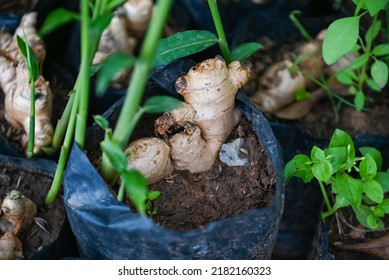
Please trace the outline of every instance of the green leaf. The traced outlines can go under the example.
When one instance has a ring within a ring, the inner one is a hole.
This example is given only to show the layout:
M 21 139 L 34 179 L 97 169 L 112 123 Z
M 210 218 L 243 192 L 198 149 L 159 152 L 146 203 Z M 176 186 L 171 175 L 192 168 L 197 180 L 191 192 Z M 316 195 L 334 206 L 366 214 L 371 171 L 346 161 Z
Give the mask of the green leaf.
M 360 68 L 364 66 L 368 63 L 370 56 L 370 54 L 366 53 L 358 57 L 350 64 L 350 68 L 355 70 Z
M 389 192 L 389 173 L 387 172 L 377 172 L 377 174 L 374 179 L 375 180 L 380 184 L 384 192 L 384 193 Z
M 334 132 L 329 144 L 329 147 L 344 147 L 348 149 L 349 149 L 349 158 L 355 158 L 355 147 L 352 139 L 351 136 L 344 131 L 339 129 L 336 129 Z
M 366 81 L 368 86 L 369 86 L 369 88 L 376 92 L 381 92 L 381 89 L 379 85 L 372 79 L 368 78 Z
M 126 170 L 128 164 L 127 162 L 127 158 L 122 150 L 119 146 L 108 140 L 105 140 L 100 143 L 101 150 L 106 154 L 108 159 L 110 163 L 117 172 L 121 173 L 125 170 Z
M 370 213 L 370 208 L 365 205 L 360 205 L 358 206 L 352 207 L 358 221 L 358 222 L 366 227 L 368 227 L 368 225 L 367 220 Z
M 365 2 L 367 9 L 369 12 L 372 17 L 380 11 L 384 9 L 389 2 L 389 0 L 365 0 Z
M 364 158 L 360 163 L 359 167 L 360 173 L 361 178 L 364 179 L 368 179 L 368 180 L 372 179 L 376 176 L 377 172 L 377 166 L 375 161 L 373 157 L 368 153 L 364 156 Z
M 379 20 L 377 20 L 374 24 L 370 25 L 369 29 L 368 30 L 365 37 L 367 43 L 371 44 L 378 35 L 381 30 L 382 24 L 383 23 Z
M 152 201 L 158 198 L 160 195 L 161 194 L 160 191 L 148 191 L 147 194 L 147 199 L 151 201 Z
M 313 164 L 312 167 L 312 172 L 315 178 L 316 178 L 321 181 L 326 182 L 328 182 L 330 179 L 333 172 L 332 166 L 330 162 L 327 160 L 323 160 L 321 161 Z
M 166 38 L 160 40 L 156 52 L 156 56 L 152 64 L 153 67 L 166 64 L 176 59 L 197 53 L 217 43 L 218 41 L 216 35 L 208 31 L 196 30 L 191 30 L 187 31 L 179 32 Z
M 54 10 L 48 14 L 48 15 L 44 21 L 38 32 L 38 33 L 41 37 L 45 36 L 54 30 L 72 21 L 77 20 L 81 17 L 78 14 L 63 8 L 59 8 L 55 10 Z
M 380 44 L 375 46 L 372 53 L 374 54 L 372 55 L 381 56 L 388 55 L 389 53 L 389 43 L 385 43 L 387 44 Z
M 341 83 L 345 85 L 350 85 L 354 84 L 354 82 L 352 77 L 353 76 L 349 74 L 354 72 L 351 71 L 340 71 L 335 74 L 336 79 Z
M 313 176 L 311 168 L 311 161 L 310 159 L 307 155 L 299 154 L 287 163 L 284 169 L 287 184 L 293 176 L 301 178 L 304 182 L 305 183 L 306 183 L 310 182 L 313 178 Z
M 376 163 L 377 169 L 379 172 L 382 168 L 382 164 L 383 160 L 381 152 L 377 149 L 373 147 L 362 146 L 364 147 L 360 147 L 359 150 L 363 156 L 367 156 L 365 155 L 370 154 Z
M 309 99 L 311 97 L 311 93 L 307 91 L 303 88 L 300 88 L 295 91 L 295 97 L 296 101 L 299 101 Z
M 344 168 L 345 164 L 347 161 L 347 151 L 346 147 L 330 147 L 325 150 L 325 157 L 331 162 L 333 169 L 333 173 L 335 173 L 339 171 L 337 170 Z
M 345 17 L 335 21 L 329 26 L 324 39 L 322 50 L 323 58 L 326 64 L 333 64 L 341 57 L 351 50 L 357 42 L 359 34 L 359 17 Z
M 380 207 L 382 209 L 385 214 L 389 214 L 389 199 L 385 199 L 377 206 Z
M 106 118 L 101 115 L 97 115 L 93 117 L 95 122 L 96 122 L 97 125 L 105 131 L 106 130 L 109 128 L 109 122 Z
M 335 198 L 335 202 L 332 208 L 332 213 L 336 212 L 338 209 L 349 206 L 351 204 L 340 194 L 336 194 Z
M 384 197 L 384 193 L 382 188 L 380 184 L 377 181 L 373 180 L 367 180 L 369 181 L 364 181 L 364 191 L 369 199 L 370 199 L 378 204 L 382 202 Z
M 144 104 L 143 106 L 143 110 L 148 113 L 153 113 L 157 114 L 162 113 L 169 111 L 171 111 L 177 108 L 185 106 L 184 105 L 184 103 L 180 100 L 176 98 L 168 96 L 160 96 L 156 95 L 158 96 L 153 96 L 147 99 Z
M 371 212 L 367 217 L 367 227 L 374 230 L 377 229 L 381 228 L 381 226 L 379 224 L 380 219 L 372 214 Z
M 336 174 L 336 175 L 333 187 L 337 194 L 339 194 L 345 198 L 352 206 L 359 206 L 362 200 L 363 184 L 360 180 L 359 180 L 352 178 L 350 175 L 342 173 L 341 173 Z
M 314 162 L 318 162 L 324 160 L 325 156 L 325 155 L 324 151 L 319 148 L 320 147 L 314 146 L 311 151 L 311 160 Z
M 128 170 L 122 171 L 121 177 L 126 191 L 129 195 L 130 200 L 134 203 L 134 205 L 140 214 L 144 215 L 146 211 L 146 207 L 145 203 L 147 198 L 147 181 L 142 173 L 135 169 Z
M 232 59 L 235 60 L 244 61 L 248 59 L 251 55 L 260 50 L 263 49 L 263 45 L 259 44 L 261 43 L 251 42 L 246 42 L 248 43 L 243 43 L 236 46 L 232 51 Z
M 90 24 L 89 33 L 90 38 L 92 41 L 96 41 L 99 40 L 102 34 L 106 28 L 107 28 L 111 21 L 114 15 L 115 14 L 111 13 L 109 14 L 105 14 L 98 17 L 92 20 Z
M 111 53 L 102 63 L 97 75 L 97 79 L 96 90 L 97 96 L 102 96 L 106 90 L 109 85 L 110 81 L 117 75 L 119 71 L 124 69 L 129 68 L 134 64 L 135 58 L 131 55 L 123 53 Z
M 387 64 L 385 62 L 378 60 L 376 60 L 371 67 L 371 75 L 374 81 L 382 88 L 387 84 L 388 80 L 388 73 L 389 73 Z
M 26 41 L 21 38 L 21 37 L 17 35 L 17 43 L 20 50 L 23 56 L 31 77 L 32 77 L 34 81 L 37 81 L 40 75 L 39 66 L 38 62 L 34 53 Z
M 354 98 L 354 103 L 358 111 L 362 111 L 363 110 L 366 99 L 364 93 L 361 91 L 357 91 L 357 92 Z

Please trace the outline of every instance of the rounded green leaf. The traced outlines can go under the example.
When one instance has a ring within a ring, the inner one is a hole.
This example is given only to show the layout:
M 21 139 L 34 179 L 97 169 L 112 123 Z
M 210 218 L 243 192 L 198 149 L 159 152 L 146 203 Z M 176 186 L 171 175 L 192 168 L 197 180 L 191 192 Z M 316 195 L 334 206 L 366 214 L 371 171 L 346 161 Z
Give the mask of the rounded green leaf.
M 351 50 L 355 45 L 358 39 L 359 33 L 359 17 L 345 17 L 347 18 L 342 18 L 335 21 L 329 26 L 325 36 L 322 49 L 323 57 L 324 61 L 328 64 L 333 64 L 341 57 Z
M 374 81 L 382 88 L 387 84 L 388 80 L 388 68 L 387 64 L 382 61 L 378 60 L 376 60 L 371 67 L 371 75 Z
M 371 89 L 376 92 L 381 92 L 381 88 L 380 87 L 374 80 L 369 78 L 369 79 L 366 80 L 366 82 L 370 89 Z
M 379 12 L 379 11 L 384 9 L 389 2 L 389 0 L 364 0 L 365 4 L 370 15 L 373 16 Z
M 284 169 L 284 171 L 287 184 L 291 178 L 295 176 L 300 178 L 306 183 L 312 180 L 313 176 L 311 169 L 311 162 L 310 158 L 306 155 L 301 154 L 297 154 L 292 160 L 287 163 Z
M 365 107 L 364 106 L 366 99 L 364 93 L 361 91 L 357 91 L 357 92 L 354 98 L 354 103 L 356 107 L 356 109 L 359 111 L 363 111 L 361 110 Z
M 331 163 L 327 160 L 322 160 L 324 161 L 321 161 L 312 165 L 312 172 L 315 178 L 316 178 L 321 181 L 326 182 L 328 182 L 330 179 L 333 171 Z
M 325 157 L 325 152 L 323 150 L 316 146 L 314 146 L 311 151 L 311 158 L 313 162 L 322 161 Z
M 380 184 L 376 181 L 374 180 L 370 180 L 365 182 L 364 183 L 364 191 L 369 199 L 379 204 L 380 203 L 382 202 L 384 197 L 384 193 L 382 188 Z
M 364 147 L 360 147 L 359 149 L 362 155 L 365 156 L 368 154 L 370 154 L 376 163 L 377 167 L 377 170 L 380 171 L 382 167 L 382 164 L 383 160 L 381 152 L 377 149 L 373 147 L 363 146 Z
M 381 186 L 384 192 L 389 192 L 389 173 L 387 172 L 377 172 L 377 174 L 374 178 Z
M 377 165 L 373 157 L 368 153 L 364 156 L 364 158 L 360 163 L 359 167 L 360 173 L 361 178 L 366 179 L 372 179 L 376 176 L 377 172 Z

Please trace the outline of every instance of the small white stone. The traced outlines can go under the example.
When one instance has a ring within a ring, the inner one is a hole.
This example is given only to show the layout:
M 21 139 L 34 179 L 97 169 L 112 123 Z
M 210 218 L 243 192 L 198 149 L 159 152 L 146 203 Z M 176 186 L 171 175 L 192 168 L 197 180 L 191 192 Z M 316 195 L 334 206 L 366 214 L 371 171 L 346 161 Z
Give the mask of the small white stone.
M 221 161 L 229 166 L 244 166 L 249 165 L 249 162 L 248 155 L 244 153 L 242 153 L 241 148 L 242 147 L 244 143 L 244 139 L 242 138 L 238 138 L 233 141 L 234 142 L 227 143 L 222 145 L 219 155 L 219 157 Z

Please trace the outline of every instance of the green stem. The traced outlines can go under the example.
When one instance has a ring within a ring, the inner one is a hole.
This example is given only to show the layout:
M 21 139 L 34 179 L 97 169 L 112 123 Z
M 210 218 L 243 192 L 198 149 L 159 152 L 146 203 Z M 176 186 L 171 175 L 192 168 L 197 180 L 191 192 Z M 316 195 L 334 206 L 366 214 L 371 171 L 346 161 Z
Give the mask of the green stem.
M 150 70 L 156 51 L 157 44 L 162 34 L 163 28 L 167 19 L 173 0 L 158 0 L 154 9 L 154 13 L 149 24 L 148 28 L 141 50 L 140 54 L 135 63 L 129 86 L 127 91 L 125 100 L 122 108 L 112 137 L 112 141 L 123 149 L 130 139 L 131 133 L 131 129 L 129 129 L 128 123 L 132 120 L 139 108 Z M 116 173 L 110 164 L 105 154 L 103 152 L 101 171 L 101 173 L 106 182 L 111 182 L 114 178 Z
M 208 0 L 208 3 L 214 23 L 218 36 L 219 39 L 218 43 L 224 58 L 227 64 L 231 63 L 233 59 L 229 49 L 227 40 L 225 34 L 221 19 L 216 0 Z
M 54 134 L 52 142 L 52 147 L 55 148 L 59 148 L 63 142 L 63 139 L 65 135 L 67 127 L 68 122 L 73 105 L 74 98 L 75 94 L 74 90 L 70 96 L 67 102 L 64 112 L 63 112 L 61 117 L 58 121 Z
M 47 195 L 46 200 L 46 204 L 52 204 L 55 200 L 57 196 L 62 183 L 65 167 L 67 162 L 68 156 L 73 140 L 74 131 L 76 123 L 76 116 L 78 108 L 79 102 L 79 95 L 75 94 L 73 105 L 71 111 L 68 125 L 63 145 L 61 148 L 60 157 L 59 155 L 58 165 L 54 177 L 51 187 Z
M 318 180 L 323 196 L 328 212 L 332 213 L 332 208 L 330 203 L 329 200 L 324 184 L 319 180 Z
M 30 109 L 30 113 L 29 134 L 28 143 L 27 154 L 27 158 L 31 158 L 34 156 L 34 152 L 35 132 L 35 83 L 34 78 L 30 73 L 31 98 Z M 27 52 L 28 59 L 30 62 L 29 53 L 29 52 Z
M 302 14 L 301 13 L 301 11 L 297 10 L 295 10 L 291 12 L 289 16 L 290 19 L 297 28 L 303 37 L 306 41 L 310 42 L 314 40 L 307 30 L 297 18 L 296 15 Z
M 79 87 L 77 89 L 77 93 L 80 97 L 79 111 L 77 117 L 77 122 L 75 134 L 75 140 L 81 149 L 83 149 L 85 141 L 85 135 L 89 103 L 89 95 L 90 77 L 89 73 L 90 61 L 90 48 L 89 32 L 90 20 L 89 9 L 87 0 L 82 0 L 81 3 L 81 64 L 80 71 L 79 75 L 80 79 Z

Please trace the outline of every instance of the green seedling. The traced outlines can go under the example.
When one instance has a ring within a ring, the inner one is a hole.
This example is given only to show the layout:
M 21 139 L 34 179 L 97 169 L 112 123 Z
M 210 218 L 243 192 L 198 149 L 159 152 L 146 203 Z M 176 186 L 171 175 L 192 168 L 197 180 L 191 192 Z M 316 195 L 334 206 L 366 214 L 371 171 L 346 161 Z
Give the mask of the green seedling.
M 30 109 L 29 138 L 28 137 L 27 155 L 28 158 L 32 158 L 34 155 L 35 128 L 35 87 L 35 83 L 39 78 L 40 72 L 39 65 L 34 53 L 28 44 L 27 39 L 23 40 L 20 36 L 17 36 L 17 40 L 18 46 L 24 58 L 29 74 L 29 79 L 31 91 L 30 98 L 31 102 Z
M 386 85 L 388 81 L 388 68 L 387 63 L 384 59 L 389 53 L 389 43 L 377 44 L 376 40 L 379 34 L 382 30 L 382 22 L 378 17 L 380 12 L 387 12 L 389 0 L 378 1 L 374 0 L 353 0 L 356 6 L 353 16 L 339 19 L 335 21 L 329 26 L 324 39 L 322 51 L 324 61 L 329 65 L 334 63 L 346 55 L 353 54 L 359 51 L 360 55 L 353 60 L 351 64 L 333 75 L 338 79 L 338 81 L 348 87 L 349 91 L 354 97 L 354 103 L 357 109 L 360 110 L 364 109 L 366 99 L 365 88 L 365 84 L 374 91 L 380 92 Z M 371 18 L 371 23 L 364 37 L 360 34 L 360 24 L 361 18 L 367 16 Z
M 383 196 L 389 191 L 389 172 L 382 171 L 382 155 L 378 150 L 372 147 L 360 147 L 361 157 L 356 156 L 354 144 L 351 137 L 344 131 L 337 129 L 334 133 L 327 148 L 323 150 L 316 146 L 313 147 L 310 155 L 299 154 L 286 164 L 285 169 L 285 175 L 288 183 L 293 176 L 302 179 L 305 184 L 316 178 L 321 189 L 326 207 L 326 211 L 321 212 L 323 219 L 333 214 L 342 207 L 351 207 L 359 223 L 368 228 L 375 230 L 384 228 L 384 224 L 382 220 L 385 214 L 389 214 L 389 199 Z

